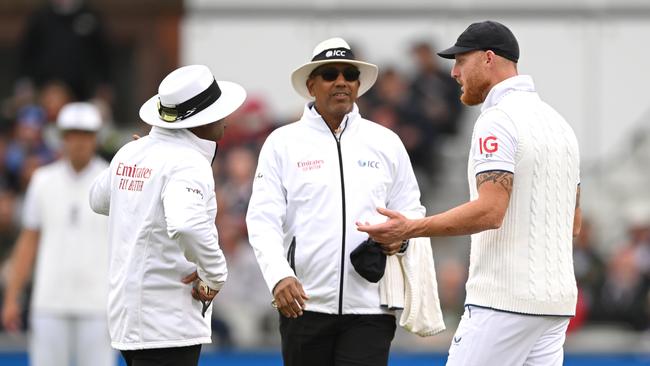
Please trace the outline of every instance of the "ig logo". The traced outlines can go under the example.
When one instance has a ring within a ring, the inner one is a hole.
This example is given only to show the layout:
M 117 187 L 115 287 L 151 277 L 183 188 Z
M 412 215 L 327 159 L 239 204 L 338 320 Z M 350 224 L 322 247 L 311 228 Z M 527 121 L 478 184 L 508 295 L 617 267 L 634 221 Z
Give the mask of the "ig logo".
M 488 136 L 490 137 L 483 138 L 479 138 L 479 143 L 480 153 L 482 154 L 486 153 L 491 154 L 497 151 L 498 150 L 498 146 L 497 139 L 495 136 Z

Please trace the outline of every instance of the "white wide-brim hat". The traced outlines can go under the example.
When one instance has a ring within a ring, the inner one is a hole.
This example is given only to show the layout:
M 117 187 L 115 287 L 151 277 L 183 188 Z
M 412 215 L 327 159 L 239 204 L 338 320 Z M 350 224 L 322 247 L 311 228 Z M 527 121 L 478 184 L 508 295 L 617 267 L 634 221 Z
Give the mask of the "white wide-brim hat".
M 310 62 L 306 63 L 294 70 L 291 76 L 292 85 L 296 92 L 305 98 L 311 100 L 315 98 L 310 95 L 306 82 L 313 70 L 324 64 L 331 63 L 345 63 L 354 65 L 359 69 L 360 73 L 359 79 L 360 83 L 358 92 L 358 96 L 362 95 L 370 89 L 374 84 L 377 78 L 378 72 L 378 67 L 373 64 L 356 60 L 347 42 L 340 37 L 335 37 L 326 40 L 318 44 L 313 51 L 313 56 Z
M 247 94 L 241 85 L 227 81 L 217 81 L 207 66 L 201 65 L 191 65 L 176 69 L 163 79 L 158 89 L 158 93 L 145 102 L 140 109 L 139 114 L 142 120 L 151 125 L 169 129 L 191 128 L 216 122 L 228 116 L 243 104 Z
M 96 106 L 90 103 L 84 102 L 73 102 L 63 106 L 58 114 L 56 124 L 58 129 L 62 131 L 73 130 L 96 132 L 102 127 L 102 119 L 101 114 Z

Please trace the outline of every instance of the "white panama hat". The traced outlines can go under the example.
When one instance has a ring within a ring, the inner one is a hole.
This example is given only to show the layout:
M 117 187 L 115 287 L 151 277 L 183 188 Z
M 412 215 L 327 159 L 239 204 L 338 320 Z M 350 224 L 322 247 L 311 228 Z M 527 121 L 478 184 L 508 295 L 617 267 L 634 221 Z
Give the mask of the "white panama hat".
M 168 129 L 176 129 L 196 127 L 216 122 L 228 116 L 243 104 L 246 97 L 246 91 L 240 85 L 227 81 L 217 81 L 207 66 L 201 65 L 190 65 L 176 69 L 163 79 L 158 89 L 158 93 L 144 103 L 140 109 L 139 114 L 141 119 L 148 124 Z
M 63 131 L 68 130 L 75 130 L 96 132 L 102 127 L 102 117 L 97 107 L 91 103 L 83 102 L 73 102 L 63 106 L 58 114 L 56 124 L 58 129 Z
M 313 100 L 306 85 L 306 81 L 314 69 L 324 64 L 331 63 L 345 63 L 354 65 L 359 69 L 360 73 L 359 79 L 360 83 L 358 96 L 362 95 L 370 89 L 377 79 L 378 69 L 376 65 L 356 60 L 347 42 L 343 39 L 338 37 L 334 37 L 321 42 L 314 48 L 312 58 L 310 62 L 306 63 L 294 70 L 291 76 L 291 80 L 293 87 L 298 94 L 309 100 Z

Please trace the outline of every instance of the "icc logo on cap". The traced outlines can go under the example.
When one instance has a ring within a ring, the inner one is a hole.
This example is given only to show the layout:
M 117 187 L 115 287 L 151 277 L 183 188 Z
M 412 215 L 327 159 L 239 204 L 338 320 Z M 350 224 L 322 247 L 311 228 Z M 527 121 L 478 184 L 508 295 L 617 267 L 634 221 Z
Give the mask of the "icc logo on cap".
M 331 50 L 326 52 L 325 56 L 328 58 L 335 56 L 344 57 L 346 56 L 346 51 L 344 50 Z

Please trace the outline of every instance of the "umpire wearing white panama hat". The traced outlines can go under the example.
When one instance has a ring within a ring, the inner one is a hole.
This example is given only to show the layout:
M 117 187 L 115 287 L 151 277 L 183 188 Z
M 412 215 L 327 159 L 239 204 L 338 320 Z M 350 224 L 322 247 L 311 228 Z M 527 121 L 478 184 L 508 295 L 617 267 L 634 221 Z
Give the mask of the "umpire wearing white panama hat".
M 355 59 L 355 56 L 347 42 L 343 38 L 335 37 L 326 40 L 320 43 L 314 48 L 312 59 L 299 67 L 292 72 L 291 81 L 294 88 L 298 94 L 310 100 L 314 100 L 314 96 L 309 91 L 306 82 L 310 76 L 313 76 L 312 72 L 321 66 L 331 63 L 339 62 L 351 65 L 358 69 L 359 90 L 357 96 L 361 96 L 373 86 L 378 76 L 378 69 L 376 65 L 361 61 Z
M 227 278 L 226 262 L 218 243 L 217 229 L 214 223 L 217 210 L 213 175 L 211 166 L 216 150 L 216 143 L 224 134 L 225 118 L 243 103 L 246 93 L 238 84 L 226 81 L 217 81 L 205 65 L 191 65 L 174 70 L 161 83 L 157 94 L 144 103 L 140 110 L 140 117 L 147 123 L 153 126 L 149 135 L 127 144 L 118 151 L 107 170 L 98 177 L 91 190 L 90 203 L 95 212 L 109 216 L 109 230 L 111 234 L 109 311 L 109 325 L 113 348 L 121 350 L 128 366 L 168 365 L 197 365 L 201 344 L 211 342 L 211 302 Z
M 161 82 L 158 93 L 145 102 L 140 109 L 140 117 L 148 124 L 168 129 L 190 128 L 213 123 L 222 119 L 236 110 L 243 102 L 246 96 L 244 89 L 236 83 L 225 81 L 216 81 L 207 67 L 202 65 L 192 65 L 179 68 L 171 73 Z
M 416 180 L 405 148 L 397 135 L 384 127 L 362 117 L 355 101 L 373 85 L 377 77 L 377 66 L 356 59 L 347 42 L 337 37 L 320 42 L 314 49 L 310 61 L 297 68 L 290 77 L 295 91 L 308 100 L 300 120 L 277 129 L 267 138 L 261 151 L 246 219 L 249 237 L 268 287 L 273 296 L 273 304 L 279 311 L 284 366 L 387 366 L 389 350 L 396 328 L 394 311 L 382 306 L 377 280 L 358 272 L 350 260 L 350 254 L 369 236 L 354 229 L 354 220 L 372 220 L 376 215 L 376 206 L 390 207 L 412 217 L 421 217 L 424 213 Z M 402 243 L 388 243 L 380 249 L 390 256 L 397 253 Z

